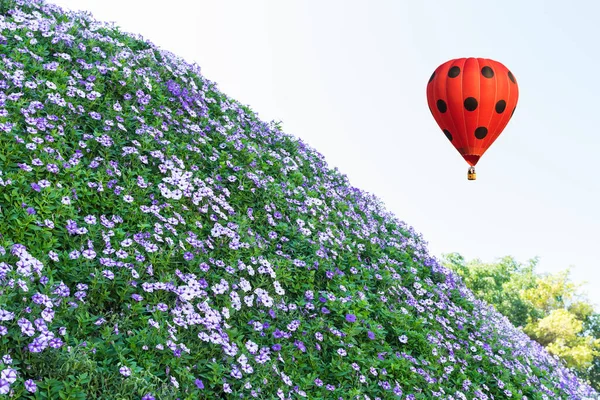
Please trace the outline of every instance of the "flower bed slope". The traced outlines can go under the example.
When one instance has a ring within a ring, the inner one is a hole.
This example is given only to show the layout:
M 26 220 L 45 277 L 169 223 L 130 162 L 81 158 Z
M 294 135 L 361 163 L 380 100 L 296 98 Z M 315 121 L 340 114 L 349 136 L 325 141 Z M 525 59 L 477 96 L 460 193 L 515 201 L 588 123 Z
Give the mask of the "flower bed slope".
M 490 307 L 475 300 L 458 278 L 431 258 L 421 237 L 383 208 L 377 198 L 351 186 L 345 176 L 329 168 L 321 155 L 300 141 L 283 133 L 277 124 L 261 122 L 251 110 L 224 95 L 193 66 L 146 41 L 83 14 L 73 14 L 41 1 L 1 0 L 0 5 L 0 353 L 0 394 L 19 398 L 124 399 L 215 398 L 408 399 L 593 398 L 597 394 Z

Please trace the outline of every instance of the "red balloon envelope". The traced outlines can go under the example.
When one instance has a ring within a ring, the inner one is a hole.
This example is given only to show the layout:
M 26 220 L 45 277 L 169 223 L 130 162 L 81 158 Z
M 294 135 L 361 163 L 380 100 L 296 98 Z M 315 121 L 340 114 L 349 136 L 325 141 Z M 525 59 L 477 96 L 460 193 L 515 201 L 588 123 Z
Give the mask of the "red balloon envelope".
M 448 61 L 439 66 L 431 76 L 427 86 L 427 99 L 431 113 L 446 136 L 467 162 L 473 167 L 501 133 L 513 115 L 518 101 L 518 86 L 514 75 L 501 62 L 480 58 L 461 58 Z

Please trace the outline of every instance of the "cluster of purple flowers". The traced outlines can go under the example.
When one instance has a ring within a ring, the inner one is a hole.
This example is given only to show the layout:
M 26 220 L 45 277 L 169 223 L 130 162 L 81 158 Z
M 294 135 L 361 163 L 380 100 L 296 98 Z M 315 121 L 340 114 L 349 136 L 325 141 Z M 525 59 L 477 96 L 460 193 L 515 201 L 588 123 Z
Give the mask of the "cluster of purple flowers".
M 0 224 L 0 356 L 0 395 L 24 388 L 29 394 L 50 386 L 58 371 L 43 364 L 50 359 L 72 360 L 77 350 L 90 362 L 110 366 L 112 373 L 102 372 L 116 399 L 131 396 L 133 386 L 147 389 L 146 400 L 198 394 L 212 399 L 229 395 L 242 398 L 422 399 L 563 398 L 576 399 L 593 398 L 597 394 L 563 365 L 487 305 L 475 299 L 458 277 L 430 257 L 423 238 L 387 210 L 376 197 L 351 186 L 346 177 L 329 168 L 321 155 L 301 141 L 284 134 L 276 124 L 261 122 L 249 109 L 224 95 L 193 66 L 135 36 L 123 33 L 82 13 L 72 13 L 40 0 L 4 0 L 0 6 L 0 172 L 0 218 L 9 222 Z M 92 381 L 80 390 L 92 397 L 99 394 Z

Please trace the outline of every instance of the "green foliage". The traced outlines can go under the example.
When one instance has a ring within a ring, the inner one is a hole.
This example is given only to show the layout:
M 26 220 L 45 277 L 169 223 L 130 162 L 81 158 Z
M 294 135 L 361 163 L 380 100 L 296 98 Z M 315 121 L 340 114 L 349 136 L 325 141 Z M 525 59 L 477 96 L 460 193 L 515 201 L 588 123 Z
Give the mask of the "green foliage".
M 553 274 L 539 274 L 535 272 L 537 258 L 523 265 L 508 255 L 495 263 L 484 263 L 477 259 L 467 262 L 457 253 L 444 255 L 444 264 L 459 274 L 476 297 L 492 305 L 515 325 L 520 326 L 527 335 L 545 347 L 552 354 L 557 356 L 582 376 L 586 377 L 594 387 L 600 388 L 600 317 L 581 292 L 581 285 L 569 280 L 569 269 Z
M 600 313 L 594 313 L 585 320 L 583 332 L 587 335 L 596 338 L 600 338 Z M 590 368 L 588 368 L 584 375 L 591 383 L 596 390 L 600 390 L 600 357 L 595 357 Z
M 545 315 L 553 310 L 568 307 L 578 295 L 577 291 L 580 286 L 574 283 L 569 280 L 569 269 L 555 274 L 540 275 L 535 278 L 535 286 L 528 289 L 523 292 L 522 297 Z
M 466 263 L 462 256 L 456 253 L 444 255 L 444 264 L 461 276 L 467 286 L 476 297 L 494 306 L 502 314 L 509 317 L 510 321 L 516 326 L 524 326 L 532 319 L 540 316 L 539 311 L 534 305 L 522 296 L 523 292 L 535 287 L 536 283 L 535 267 L 538 259 L 532 259 L 526 264 L 520 264 L 511 257 L 505 257 L 494 263 L 484 263 L 477 259 Z
M 583 321 L 579 319 L 577 315 L 564 308 L 553 310 L 545 317 L 527 325 L 524 330 L 529 336 L 544 346 L 553 354 L 557 355 L 562 359 L 570 366 L 575 368 L 580 371 L 586 371 L 592 364 L 594 356 L 599 354 L 596 350 L 600 345 L 600 340 L 587 336 L 581 335 L 583 328 Z

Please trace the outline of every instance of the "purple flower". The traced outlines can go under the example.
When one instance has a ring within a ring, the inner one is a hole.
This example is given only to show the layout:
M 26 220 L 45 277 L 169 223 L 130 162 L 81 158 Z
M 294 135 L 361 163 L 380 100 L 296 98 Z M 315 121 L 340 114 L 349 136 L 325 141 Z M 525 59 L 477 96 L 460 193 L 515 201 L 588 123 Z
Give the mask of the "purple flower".
M 28 391 L 31 393 L 35 393 L 37 390 L 37 386 L 35 382 L 33 380 L 29 379 L 24 382 L 24 385 L 27 391 Z
M 17 371 L 12 368 L 8 368 L 3 370 L 0 374 L 0 378 L 7 381 L 10 385 L 16 381 L 17 377 Z
M 10 384 L 6 379 L 0 378 L 0 394 L 8 394 L 10 390 Z
M 306 348 L 303 342 L 298 340 L 295 340 L 295 346 L 303 352 L 306 352 Z
M 132 294 L 131 297 L 133 300 L 138 301 L 138 302 L 143 300 L 143 297 L 141 295 L 137 294 Z
M 39 353 L 43 351 L 46 346 L 46 344 L 34 339 L 34 341 L 28 344 L 28 350 L 32 353 Z
M 204 389 L 204 385 L 202 380 L 200 379 L 196 379 L 195 382 L 196 387 L 199 389 Z
M 354 323 L 356 320 L 356 316 L 353 314 L 347 314 L 345 318 L 347 322 Z

